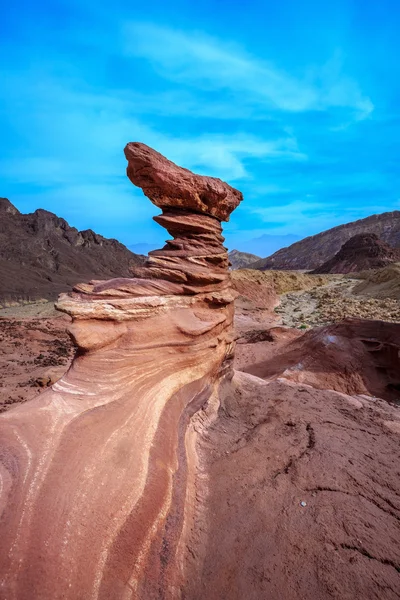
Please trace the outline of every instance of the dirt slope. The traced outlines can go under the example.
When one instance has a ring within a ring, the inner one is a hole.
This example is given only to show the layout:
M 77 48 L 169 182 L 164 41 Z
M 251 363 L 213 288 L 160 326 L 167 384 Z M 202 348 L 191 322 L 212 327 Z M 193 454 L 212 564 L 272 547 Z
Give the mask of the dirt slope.
M 390 298 L 400 300 L 400 263 L 392 264 L 382 269 L 368 271 L 364 273 L 360 273 L 360 277 L 364 280 L 354 287 L 354 293 L 357 294 L 364 295 L 376 298 Z

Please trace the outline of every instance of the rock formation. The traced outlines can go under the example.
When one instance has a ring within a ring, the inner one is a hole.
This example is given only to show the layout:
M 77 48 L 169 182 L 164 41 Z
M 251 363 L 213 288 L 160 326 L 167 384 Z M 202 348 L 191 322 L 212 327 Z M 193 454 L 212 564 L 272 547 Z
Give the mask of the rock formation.
M 70 370 L 39 398 L 6 413 L 0 417 L 1 532 L 0 569 L 2 582 L 1 597 L 11 600 L 38 599 L 42 600 L 103 598 L 176 598 L 184 577 L 183 557 L 195 517 L 195 466 L 198 458 L 194 448 L 195 430 L 202 428 L 202 421 L 193 415 L 202 407 L 211 419 L 218 405 L 218 390 L 222 379 L 231 377 L 234 340 L 232 328 L 234 296 L 229 279 L 227 251 L 223 246 L 221 220 L 226 220 L 242 199 L 241 193 L 217 179 L 199 176 L 178 167 L 144 144 L 131 143 L 124 149 L 128 162 L 128 176 L 163 212 L 155 220 L 166 228 L 173 237 L 162 250 L 152 252 L 144 268 L 137 268 L 132 279 L 116 279 L 77 285 L 72 293 L 61 295 L 57 307 L 74 318 L 70 331 L 79 349 Z
M 342 600 L 363 599 L 398 600 L 400 593 L 400 487 L 398 473 L 400 420 L 397 409 L 371 396 L 354 397 L 331 390 L 318 390 L 308 385 L 295 383 L 284 378 L 265 381 L 237 370 L 231 384 L 221 396 L 222 407 L 201 443 L 206 459 L 205 465 L 209 491 L 207 499 L 208 517 L 203 553 L 196 553 L 197 567 L 185 588 L 185 598 L 189 600 L 266 600 Z M 267 340 L 253 346 L 268 345 Z
M 314 274 L 343 273 L 343 274 L 384 267 L 396 261 L 400 261 L 400 249 L 394 249 L 386 243 L 380 240 L 376 234 L 370 233 L 355 235 L 346 242 L 335 256 L 313 271 Z
M 309 598 L 396 600 L 400 597 L 400 484 L 398 475 L 400 420 L 398 409 L 373 394 L 397 402 L 400 325 L 369 321 L 352 321 L 307 332 L 276 326 L 276 291 L 300 284 L 292 274 L 229 271 L 220 224 L 241 200 L 241 194 L 218 180 L 196 176 L 177 167 L 141 143 L 127 145 L 128 174 L 163 211 L 159 219 L 174 237 L 130 278 L 82 284 L 60 298 L 59 308 L 73 317 L 71 332 L 79 348 L 70 370 L 38 398 L 0 416 L 0 600 L 222 600 L 282 600 L 302 600 Z M 240 296 L 236 366 L 246 372 L 232 371 L 234 339 L 232 328 L 233 298 L 230 275 Z M 306 276 L 310 285 L 322 277 Z
M 274 380 L 282 376 L 291 381 L 310 385 L 317 389 L 330 389 L 352 395 L 368 394 L 397 403 L 400 399 L 400 323 L 347 318 L 340 323 L 312 329 L 303 334 L 298 330 L 273 327 L 268 330 L 269 338 L 264 337 L 268 343 L 248 345 L 242 344 L 248 340 L 239 340 L 235 360 L 235 368 L 263 379 Z M 257 340 L 254 330 L 253 337 Z

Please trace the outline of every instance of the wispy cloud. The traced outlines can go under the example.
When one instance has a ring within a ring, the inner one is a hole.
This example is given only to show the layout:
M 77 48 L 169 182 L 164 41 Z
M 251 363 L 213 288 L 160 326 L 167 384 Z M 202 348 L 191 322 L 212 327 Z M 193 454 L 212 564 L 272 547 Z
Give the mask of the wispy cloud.
M 267 19 L 268 7 L 260 8 L 262 27 L 243 27 L 240 33 L 241 43 L 232 42 L 241 23 L 238 9 L 222 28 L 219 20 L 224 8 L 216 5 L 215 12 L 201 24 L 210 32 L 175 29 L 173 23 L 196 23 L 192 5 L 180 6 L 179 15 L 168 4 L 128 9 L 117 0 L 113 9 L 104 10 L 91 0 L 84 3 L 67 3 L 72 11 L 60 27 L 58 14 L 47 11 L 45 20 L 33 13 L 25 19 L 26 35 L 17 42 L 9 35 L 7 44 L 8 64 L 1 66 L 0 119 L 4 140 L 0 169 L 1 195 L 7 194 L 23 211 L 41 206 L 59 213 L 78 227 L 90 227 L 129 243 L 165 237 L 151 225 L 150 216 L 158 211 L 126 180 L 123 148 L 127 141 L 144 141 L 179 164 L 197 172 L 221 177 L 243 191 L 245 199 L 226 227 L 227 237 L 259 235 L 265 232 L 311 234 L 345 221 L 359 218 L 376 210 L 391 210 L 398 196 L 399 180 L 395 160 L 398 143 L 397 95 L 391 105 L 392 121 L 384 121 L 385 94 L 390 87 L 396 89 L 392 73 L 381 83 L 382 70 L 374 65 L 376 47 L 363 54 L 353 38 L 324 18 L 327 40 L 312 11 L 299 6 L 298 13 L 309 28 L 293 42 L 293 50 L 276 38 L 276 22 Z M 282 39 L 294 38 L 302 28 L 295 17 Z
M 41 141 L 39 155 L 30 151 L 29 156 L 3 162 L 0 172 L 1 176 L 34 183 L 40 181 L 44 184 L 62 184 L 72 180 L 86 180 L 98 177 L 122 176 L 124 161 L 121 151 L 127 141 L 140 140 L 164 153 L 172 160 L 186 167 L 233 181 L 249 177 L 246 167 L 246 160 L 303 160 L 307 158 L 299 149 L 294 135 L 283 133 L 281 137 L 269 140 L 246 132 L 211 134 L 174 135 L 151 127 L 135 116 L 135 107 L 117 94 L 101 95 L 82 86 L 64 80 L 62 84 L 56 80 L 42 78 L 40 84 L 32 86 L 25 112 L 23 90 L 26 80 L 15 80 L 15 87 L 9 98 L 10 118 L 15 120 L 15 127 L 24 132 L 28 147 L 34 146 L 38 135 Z M 13 101 L 19 97 L 18 108 L 13 110 Z
M 305 68 L 303 78 L 296 78 L 271 63 L 254 56 L 232 43 L 227 43 L 198 32 L 184 32 L 151 24 L 133 22 L 125 27 L 125 50 L 129 55 L 148 59 L 161 76 L 208 92 L 223 91 L 240 96 L 246 102 L 251 98 L 254 103 L 263 105 L 266 110 L 279 110 L 297 112 L 345 107 L 353 111 L 356 119 L 363 119 L 373 111 L 373 102 L 362 93 L 356 81 L 343 72 L 343 63 L 339 53 L 335 53 L 329 62 L 319 67 Z
M 93 228 L 104 235 L 116 237 L 129 244 L 136 239 L 135 231 L 139 226 L 141 238 L 162 244 L 165 233 L 151 223 L 151 217 L 159 211 L 124 177 L 126 163 L 122 150 L 127 141 L 142 141 L 155 148 L 177 163 L 197 172 L 216 176 L 232 182 L 251 178 L 254 161 L 259 163 L 305 161 L 306 157 L 299 149 L 294 134 L 282 132 L 282 136 L 269 140 L 249 132 L 219 133 L 208 134 L 199 132 L 183 135 L 149 125 L 135 114 L 135 108 L 123 92 L 112 90 L 105 94 L 92 89 L 84 82 L 75 79 L 49 77 L 31 70 L 26 72 L 24 77 L 9 77 L 8 95 L 3 100 L 9 121 L 16 133 L 24 138 L 24 147 L 9 153 L 0 164 L 0 178 L 3 192 L 24 211 L 34 210 L 38 206 L 52 210 L 80 228 Z M 29 96 L 23 93 L 28 85 Z
M 258 207 L 250 209 L 260 226 L 263 222 L 269 233 L 294 233 L 304 236 L 312 235 L 341 224 L 363 218 L 373 213 L 379 213 L 389 209 L 383 204 L 370 205 L 361 207 L 351 203 L 345 204 L 338 202 L 326 202 L 306 195 L 306 197 L 292 200 L 286 203 L 271 202 L 269 206 Z M 396 209 L 395 205 L 392 210 Z

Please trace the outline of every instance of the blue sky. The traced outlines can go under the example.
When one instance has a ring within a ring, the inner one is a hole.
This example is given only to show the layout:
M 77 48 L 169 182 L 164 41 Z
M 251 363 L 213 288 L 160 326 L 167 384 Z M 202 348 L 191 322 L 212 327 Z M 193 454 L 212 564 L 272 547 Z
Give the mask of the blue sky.
M 108 237 L 115 237 L 126 244 L 145 242 L 161 246 L 166 233 L 150 219 L 158 210 L 126 179 L 123 146 L 129 141 L 144 141 L 179 164 L 200 173 L 221 177 L 243 191 L 245 199 L 224 229 L 229 247 L 245 248 L 246 240 L 266 234 L 305 236 L 377 212 L 400 209 L 399 151 L 400 147 L 400 3 L 396 0 L 337 0 L 327 3 L 315 0 L 283 0 L 279 2 L 225 0 L 128 2 L 59 1 L 23 2 L 3 6 L 1 23 L 0 110 L 1 149 L 0 195 L 8 197 L 23 213 L 41 207 L 56 213 L 80 229 L 90 228 Z

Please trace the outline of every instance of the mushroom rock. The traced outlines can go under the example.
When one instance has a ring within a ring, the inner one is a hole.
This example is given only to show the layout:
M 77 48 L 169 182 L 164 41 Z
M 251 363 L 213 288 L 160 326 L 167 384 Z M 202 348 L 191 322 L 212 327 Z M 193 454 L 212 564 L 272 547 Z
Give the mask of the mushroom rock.
M 194 174 L 190 171 L 176 165 L 154 150 L 142 143 L 135 142 L 127 144 L 124 151 L 128 162 L 127 175 L 134 185 L 142 188 L 146 196 L 159 208 L 176 210 L 181 209 L 195 213 L 210 215 L 221 221 L 228 221 L 231 213 L 243 199 L 241 193 L 219 179 Z
M 156 219 L 173 237 L 162 250 L 152 252 L 145 266 L 134 271 L 131 278 L 78 284 L 71 293 L 61 295 L 56 307 L 72 316 L 70 332 L 78 347 L 72 366 L 64 376 L 39 397 L 0 416 L 1 597 L 9 599 L 85 599 L 177 598 L 184 581 L 187 536 L 200 535 L 202 530 L 196 474 L 201 472 L 201 461 L 196 451 L 196 436 L 217 412 L 219 387 L 231 379 L 234 344 L 233 319 L 235 293 L 232 289 L 221 225 L 242 199 L 241 193 L 218 179 L 196 175 L 179 167 L 142 143 L 127 144 L 128 176 L 163 212 Z

